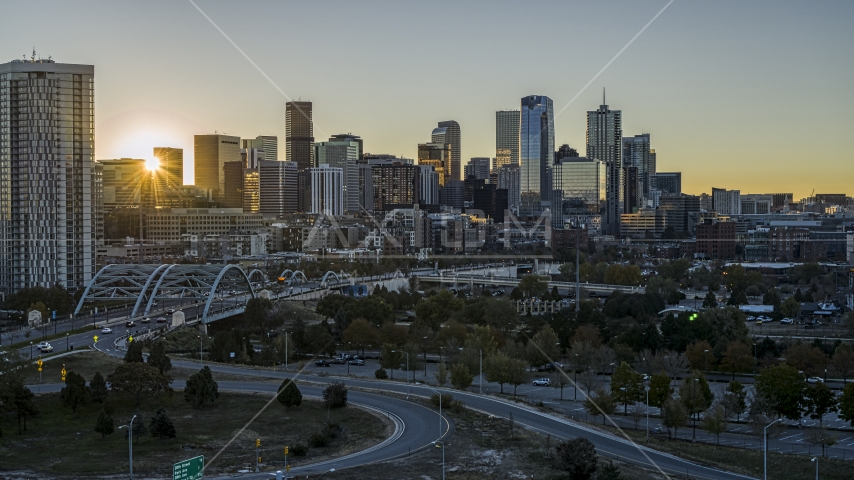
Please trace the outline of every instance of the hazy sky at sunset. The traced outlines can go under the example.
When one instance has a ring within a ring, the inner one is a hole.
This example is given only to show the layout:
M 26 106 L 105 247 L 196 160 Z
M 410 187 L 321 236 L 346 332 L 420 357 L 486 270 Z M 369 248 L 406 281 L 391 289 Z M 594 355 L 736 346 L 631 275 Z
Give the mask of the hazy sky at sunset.
M 351 132 L 365 138 L 365 151 L 415 157 L 417 143 L 428 141 L 436 121 L 456 119 L 462 127 L 462 157 L 494 156 L 495 110 L 519 107 L 519 97 L 536 93 L 551 97 L 560 111 L 668 1 L 554 2 L 435 1 L 425 2 L 312 2 L 195 0 L 199 6 L 290 98 L 314 101 L 315 139 L 324 140 L 331 134 Z M 555 120 L 557 144 L 568 143 L 584 154 L 585 112 L 598 106 L 605 86 L 609 106 L 623 111 L 623 135 L 650 133 L 661 171 L 683 171 L 683 189 L 689 193 L 709 192 L 712 186 L 757 193 L 794 191 L 795 198 L 815 192 L 854 194 L 854 87 L 854 2 L 745 2 L 676 0 Z M 32 52 L 65 63 L 95 64 L 97 158 L 150 157 L 154 146 L 184 147 L 186 159 L 192 159 L 192 135 L 217 131 L 240 136 L 279 135 L 284 157 L 284 106 L 287 99 L 187 0 L 151 1 L 0 1 L 0 61 L 9 61 Z M 192 183 L 192 168 L 186 167 L 185 180 Z

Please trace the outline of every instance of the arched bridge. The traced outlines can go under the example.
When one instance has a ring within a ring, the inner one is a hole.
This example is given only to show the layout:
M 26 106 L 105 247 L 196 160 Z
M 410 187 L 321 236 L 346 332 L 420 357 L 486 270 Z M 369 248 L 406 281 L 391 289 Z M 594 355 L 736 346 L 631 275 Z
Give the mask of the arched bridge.
M 256 297 L 252 282 L 260 284 L 267 279 L 261 270 L 253 270 L 248 274 L 238 265 L 197 265 L 191 264 L 135 265 L 114 264 L 103 267 L 92 279 L 79 301 L 74 313 L 78 315 L 84 308 L 125 306 L 130 309 L 129 318 L 146 317 L 159 307 L 167 312 L 185 307 L 192 308 L 203 323 L 215 320 L 211 316 L 232 315 L 243 312 L 247 299 Z

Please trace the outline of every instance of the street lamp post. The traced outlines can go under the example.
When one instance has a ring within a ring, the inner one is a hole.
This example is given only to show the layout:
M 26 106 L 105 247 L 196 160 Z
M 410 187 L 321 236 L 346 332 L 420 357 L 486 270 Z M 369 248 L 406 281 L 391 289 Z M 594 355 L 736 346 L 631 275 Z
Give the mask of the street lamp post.
M 574 374 L 574 401 L 577 401 L 577 381 L 578 359 L 579 354 L 574 354 L 575 358 L 575 361 L 573 366 Z
M 815 457 L 811 459 L 811 462 L 815 462 L 816 466 L 815 471 L 815 479 L 818 480 L 819 478 L 819 473 L 818 457 Z
M 649 440 L 649 385 L 645 386 L 646 400 L 646 433 L 647 443 Z
M 705 348 L 704 353 L 704 357 L 705 365 L 704 369 L 707 373 L 708 371 L 708 354 L 709 350 Z
M 404 351 L 400 352 L 402 353 L 406 356 L 406 360 L 407 382 L 407 399 L 411 398 L 410 397 L 410 388 L 409 367 L 409 357 L 408 352 Z M 393 353 L 397 353 L 398 352 L 394 350 L 390 351 Z
M 133 433 L 132 426 L 134 421 L 137 417 L 137 415 L 134 415 L 128 425 L 119 426 L 119 430 L 126 427 L 128 428 L 128 435 L 129 443 L 128 441 L 129 451 L 129 472 L 130 480 L 134 479 L 133 478 L 133 458 L 132 453 L 133 437 Z
M 32 349 L 33 343 L 34 342 L 30 341 L 30 349 L 29 358 L 32 359 Z
M 70 350 L 69 349 L 69 333 L 66 333 L 66 351 Z
M 442 397 L 441 393 L 435 389 L 427 387 L 431 390 L 436 393 L 439 399 L 439 424 L 438 437 L 436 438 L 441 438 L 442 436 Z
M 442 452 L 442 480 L 445 480 L 445 445 L 443 442 L 439 441 L 432 442 L 437 448 L 441 448 Z
M 767 429 L 774 424 L 782 420 L 778 418 L 764 427 L 763 432 L 763 441 L 764 445 L 763 450 L 764 450 L 763 454 L 764 474 L 763 476 L 764 480 L 767 480 Z
M 199 353 L 200 357 L 200 364 L 204 363 L 203 362 L 202 345 L 202 339 L 201 335 L 198 335 L 198 336 L 200 343 Z

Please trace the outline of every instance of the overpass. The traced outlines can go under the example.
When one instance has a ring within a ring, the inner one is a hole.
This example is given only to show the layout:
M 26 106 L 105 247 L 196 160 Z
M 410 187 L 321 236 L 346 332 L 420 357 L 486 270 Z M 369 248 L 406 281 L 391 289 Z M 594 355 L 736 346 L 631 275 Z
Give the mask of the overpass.
M 514 287 L 518 286 L 520 280 L 516 278 L 490 275 L 453 274 L 452 275 L 432 274 L 428 276 L 418 275 L 417 278 L 419 282 L 439 284 L 440 285 L 458 285 L 463 284 L 472 285 L 493 285 L 503 287 Z M 645 293 L 645 287 L 641 286 L 632 286 L 604 284 L 579 283 L 580 287 L 590 292 L 594 292 L 598 294 L 605 293 L 609 294 L 616 291 L 624 293 Z M 563 289 L 574 290 L 576 287 L 576 282 L 561 282 L 548 280 L 549 288 L 556 287 Z

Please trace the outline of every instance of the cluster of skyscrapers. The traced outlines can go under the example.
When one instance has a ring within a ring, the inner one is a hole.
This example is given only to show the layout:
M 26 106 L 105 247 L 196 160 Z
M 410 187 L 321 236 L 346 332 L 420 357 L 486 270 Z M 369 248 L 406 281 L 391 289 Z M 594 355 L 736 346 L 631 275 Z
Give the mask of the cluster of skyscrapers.
M 554 104 L 551 98 L 537 94 L 520 98 L 519 108 L 495 112 L 495 157 L 475 157 L 463 165 L 461 125 L 453 120 L 440 121 L 417 147 L 416 159 L 364 152 L 362 137 L 350 133 L 338 134 L 323 140 L 315 140 L 311 101 L 287 102 L 284 149 L 275 134 L 246 138 L 217 133 L 194 136 L 194 185 L 183 184 L 184 152 L 178 148 L 156 146 L 152 153 L 157 162 L 128 158 L 96 160 L 94 156 L 94 66 L 65 64 L 34 58 L 0 64 L 0 295 L 27 287 L 59 285 L 72 292 L 85 286 L 95 273 L 99 247 L 121 238 L 128 257 L 135 236 L 137 258 L 145 257 L 146 241 L 160 245 L 187 241 L 186 253 L 195 255 L 206 235 L 230 235 L 242 243 L 227 248 L 234 254 L 264 250 L 253 234 L 278 222 L 281 232 L 293 225 L 314 224 L 319 217 L 384 218 L 379 222 L 421 250 L 441 243 L 457 253 L 470 250 L 467 245 L 486 246 L 499 230 L 507 234 L 503 244 L 534 241 L 530 232 L 510 225 L 532 224 L 546 218 L 551 230 L 581 229 L 595 236 L 659 238 L 666 228 L 688 234 L 713 211 L 715 216 L 767 213 L 792 197 L 744 196 L 739 192 L 713 188 L 712 195 L 697 197 L 681 194 L 681 172 L 658 172 L 649 134 L 623 136 L 621 110 L 612 110 L 606 102 L 587 113 L 586 156 L 566 144 L 556 148 Z M 383 241 L 377 232 L 354 223 L 353 235 L 361 244 L 406 251 Z M 279 239 L 280 249 L 319 244 L 316 229 L 308 236 Z M 551 246 L 548 234 L 537 234 L 535 240 Z

